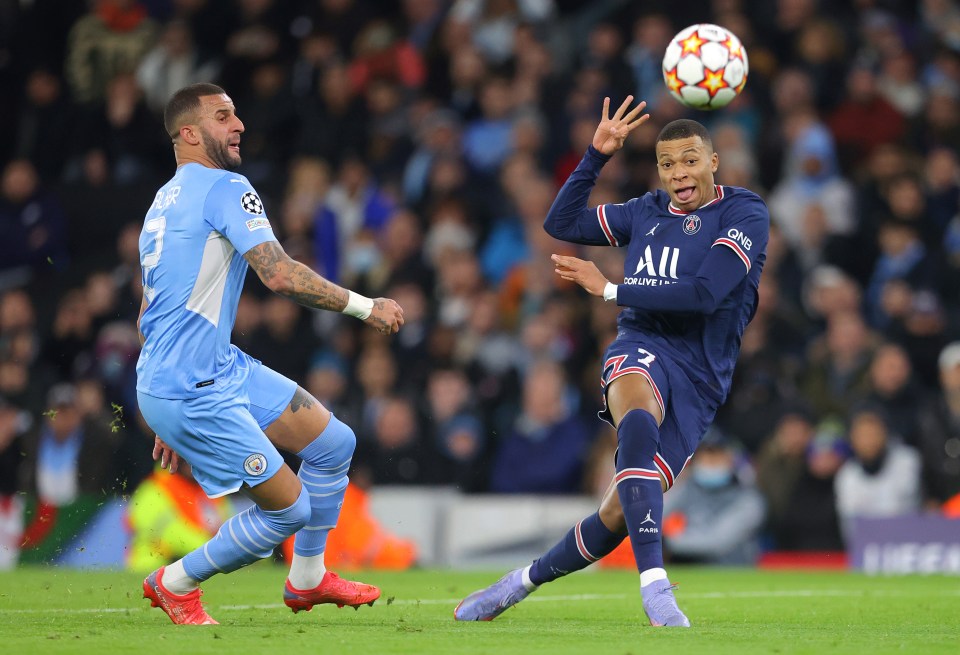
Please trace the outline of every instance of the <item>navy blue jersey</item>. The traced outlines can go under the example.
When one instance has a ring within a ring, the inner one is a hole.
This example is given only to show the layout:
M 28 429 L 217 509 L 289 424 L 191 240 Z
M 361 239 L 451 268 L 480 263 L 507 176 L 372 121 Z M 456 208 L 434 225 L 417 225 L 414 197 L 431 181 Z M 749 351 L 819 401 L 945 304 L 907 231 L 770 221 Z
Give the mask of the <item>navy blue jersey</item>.
M 618 286 L 617 303 L 625 307 L 618 318 L 620 335 L 631 338 L 641 337 L 673 360 L 713 401 L 723 402 L 728 394 L 743 331 L 757 309 L 759 283 L 769 232 L 769 214 L 765 204 L 754 192 L 738 187 L 716 186 L 718 198 L 687 214 L 671 205 L 668 193 L 658 190 L 622 204 L 608 204 L 589 209 L 586 203 L 600 169 L 609 158 L 590 147 L 584 158 L 561 189 L 545 221 L 545 230 L 556 238 L 574 243 L 626 247 L 624 279 Z

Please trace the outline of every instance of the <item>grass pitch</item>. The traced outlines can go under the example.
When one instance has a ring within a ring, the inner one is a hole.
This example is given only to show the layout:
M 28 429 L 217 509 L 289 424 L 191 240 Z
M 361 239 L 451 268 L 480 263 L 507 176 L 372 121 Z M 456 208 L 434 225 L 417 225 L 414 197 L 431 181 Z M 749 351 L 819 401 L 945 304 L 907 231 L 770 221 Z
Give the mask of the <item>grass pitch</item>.
M 529 653 L 638 655 L 662 647 L 681 653 L 813 653 L 817 654 L 960 653 L 960 578 L 938 577 L 876 578 L 847 573 L 777 572 L 671 567 L 671 580 L 679 583 L 677 598 L 693 624 L 691 631 L 649 628 L 642 611 L 636 573 L 607 571 L 583 572 L 547 585 L 491 623 L 458 623 L 452 619 L 453 608 L 464 595 L 494 581 L 503 571 L 488 573 L 433 571 L 355 573 L 351 577 L 382 586 L 383 596 L 374 607 L 354 610 L 323 605 L 294 616 L 279 600 L 285 571 L 272 563 L 262 563 L 227 576 L 218 576 L 204 585 L 208 611 L 222 623 L 218 626 L 176 626 L 141 597 L 141 576 L 124 572 L 82 571 L 48 568 L 24 568 L 0 574 L 0 633 L 4 654 L 53 654 L 104 655 L 141 652 L 145 655 L 243 654 L 298 655 L 379 655 L 384 653 L 521 655 Z

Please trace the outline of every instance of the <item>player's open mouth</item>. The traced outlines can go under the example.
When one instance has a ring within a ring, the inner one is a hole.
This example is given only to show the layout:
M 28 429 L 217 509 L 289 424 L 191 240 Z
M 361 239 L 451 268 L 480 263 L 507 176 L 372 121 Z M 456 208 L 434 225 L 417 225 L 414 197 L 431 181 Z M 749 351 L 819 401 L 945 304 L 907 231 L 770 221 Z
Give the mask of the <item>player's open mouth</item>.
M 692 186 L 690 187 L 686 187 L 676 190 L 676 196 L 679 201 L 684 203 L 689 201 L 693 196 L 696 190 L 696 187 Z

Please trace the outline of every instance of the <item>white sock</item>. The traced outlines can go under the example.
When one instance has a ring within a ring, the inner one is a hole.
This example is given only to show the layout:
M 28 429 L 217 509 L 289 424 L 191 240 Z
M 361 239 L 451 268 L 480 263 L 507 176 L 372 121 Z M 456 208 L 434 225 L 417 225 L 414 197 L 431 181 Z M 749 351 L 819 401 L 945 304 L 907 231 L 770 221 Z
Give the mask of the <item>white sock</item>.
M 642 588 L 653 582 L 667 579 L 667 575 L 665 569 L 661 568 L 652 568 L 640 573 L 640 584 Z
M 534 584 L 531 579 L 529 574 L 532 567 L 532 564 L 525 567 L 522 571 L 522 582 L 524 586 L 528 592 L 532 592 L 538 589 L 539 585 Z
M 162 583 L 163 587 L 172 593 L 178 595 L 183 595 L 189 593 L 194 590 L 199 586 L 199 582 L 187 575 L 183 565 L 182 559 L 165 567 L 162 578 Z
M 288 577 L 291 585 L 296 589 L 303 590 L 309 590 L 318 586 L 322 580 L 326 572 L 323 553 L 313 556 L 304 556 L 294 553 Z

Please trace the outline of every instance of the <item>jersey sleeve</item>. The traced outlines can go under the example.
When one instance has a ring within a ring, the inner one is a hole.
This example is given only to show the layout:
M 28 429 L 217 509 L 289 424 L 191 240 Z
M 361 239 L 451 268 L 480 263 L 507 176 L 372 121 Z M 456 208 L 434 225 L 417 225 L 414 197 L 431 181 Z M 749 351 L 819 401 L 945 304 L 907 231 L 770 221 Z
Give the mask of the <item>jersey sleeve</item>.
M 618 204 L 609 203 L 597 206 L 595 210 L 598 222 L 610 246 L 621 247 L 629 244 L 631 233 L 630 227 L 632 222 L 630 218 L 633 212 L 637 210 L 641 199 L 635 198 L 626 203 Z
M 626 205 L 607 204 L 589 208 L 587 202 L 602 167 L 610 158 L 589 146 L 586 154 L 560 190 L 546 217 L 544 224 L 545 231 L 556 239 L 578 244 L 622 246 L 627 244 L 630 236 Z
M 754 194 L 750 193 L 741 198 L 737 197 L 725 214 L 719 234 L 713 243 L 713 247 L 725 247 L 731 249 L 742 262 L 748 274 L 761 254 L 765 252 L 769 236 L 769 212 L 764 202 Z
M 240 254 L 244 254 L 252 248 L 268 241 L 277 241 L 261 199 L 245 177 L 229 173 L 214 184 L 206 199 L 204 210 L 205 218 L 212 228 L 225 236 Z

